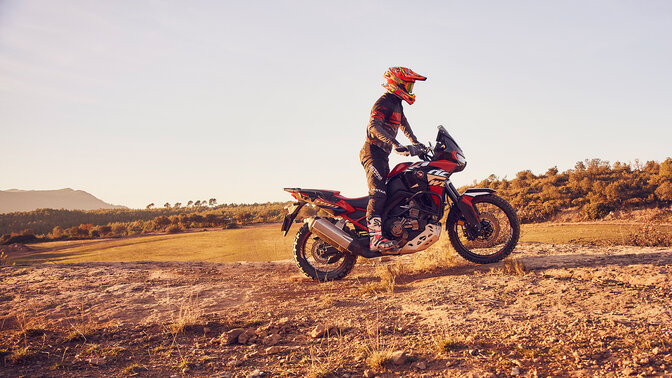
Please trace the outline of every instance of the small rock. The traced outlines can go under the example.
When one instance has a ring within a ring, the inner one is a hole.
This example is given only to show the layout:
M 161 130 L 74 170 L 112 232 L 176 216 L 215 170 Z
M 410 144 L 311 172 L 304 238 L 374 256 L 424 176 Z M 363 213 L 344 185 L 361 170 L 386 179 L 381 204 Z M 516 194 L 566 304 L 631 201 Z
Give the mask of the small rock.
M 339 329 L 335 326 L 328 327 L 322 324 L 319 324 L 311 331 L 310 336 L 313 338 L 319 338 L 330 335 L 334 335 L 338 333 Z
M 249 329 L 242 333 L 238 336 L 238 343 L 241 344 L 246 344 L 256 338 L 256 333 L 253 329 Z
M 277 344 L 280 341 L 281 337 L 279 334 L 275 333 L 272 334 L 267 336 L 262 341 L 264 345 L 272 346 Z
M 654 355 L 658 355 L 660 353 L 660 349 L 657 347 L 653 348 L 653 349 L 651 353 Z
M 391 354 L 390 358 L 392 362 L 396 365 L 402 365 L 406 363 L 408 359 L 408 357 L 405 353 L 404 351 L 396 351 Z
M 255 369 L 254 371 L 247 376 L 247 378 L 254 378 L 263 377 L 265 376 L 265 372 L 258 369 Z
M 272 346 L 265 349 L 265 352 L 267 355 L 280 353 L 282 350 L 282 348 L 278 346 Z
M 210 332 L 212 330 L 208 327 L 204 327 L 203 330 L 204 334 L 206 334 Z
M 427 367 L 426 363 L 422 361 L 420 361 L 415 364 L 415 367 L 420 370 L 425 370 Z
M 322 337 L 326 334 L 327 330 L 327 329 L 324 325 L 320 324 L 319 324 L 311 331 L 310 336 L 313 338 L 318 338 Z
M 231 359 L 233 360 L 229 360 L 226 364 L 226 366 L 231 367 L 237 367 L 242 365 L 243 363 L 242 361 L 235 359 Z
M 622 374 L 626 376 L 635 375 L 636 373 L 636 371 L 634 369 L 630 368 L 625 368 L 622 370 Z
M 514 367 L 513 369 L 512 367 L 511 374 L 513 376 L 519 376 L 521 373 L 520 369 L 518 367 Z
M 234 344 L 238 342 L 238 339 L 241 334 L 246 331 L 242 328 L 236 328 L 227 332 L 221 336 L 220 335 L 220 340 L 228 345 Z

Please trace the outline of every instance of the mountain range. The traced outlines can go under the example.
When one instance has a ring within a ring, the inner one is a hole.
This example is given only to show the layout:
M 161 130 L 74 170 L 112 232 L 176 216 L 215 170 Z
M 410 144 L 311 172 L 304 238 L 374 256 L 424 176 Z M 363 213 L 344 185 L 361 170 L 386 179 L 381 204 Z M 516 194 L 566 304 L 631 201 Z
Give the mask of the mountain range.
M 70 188 L 56 190 L 20 190 L 16 189 L 4 190 L 0 190 L 0 213 L 6 213 L 24 211 L 30 211 L 43 208 L 75 210 L 87 210 L 104 209 L 127 208 L 124 206 L 114 205 L 104 202 L 91 194 L 81 190 L 74 190 Z

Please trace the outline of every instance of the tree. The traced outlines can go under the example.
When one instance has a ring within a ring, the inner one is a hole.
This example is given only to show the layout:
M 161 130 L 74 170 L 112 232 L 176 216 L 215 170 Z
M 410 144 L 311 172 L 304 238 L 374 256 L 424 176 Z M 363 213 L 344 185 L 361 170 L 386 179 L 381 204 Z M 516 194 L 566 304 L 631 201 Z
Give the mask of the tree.
M 182 203 L 178 202 L 176 202 L 173 206 L 173 208 L 178 209 L 182 206 Z
M 672 201 L 672 185 L 669 181 L 665 181 L 667 182 L 663 182 L 655 191 L 655 194 L 658 199 L 662 201 Z
M 146 209 L 150 209 L 154 207 L 156 205 L 153 203 L 151 203 L 147 205 L 146 208 Z
M 201 201 L 199 200 L 197 200 L 194 204 L 195 207 L 200 207 L 201 205 Z
M 165 208 L 167 209 L 171 208 L 171 204 L 168 202 L 167 201 L 164 205 Z
M 213 207 L 214 206 L 217 204 L 217 200 L 214 198 L 209 199 L 209 203 L 208 201 L 209 206 Z
M 188 200 L 187 207 L 191 207 L 194 203 L 191 199 L 189 202 Z

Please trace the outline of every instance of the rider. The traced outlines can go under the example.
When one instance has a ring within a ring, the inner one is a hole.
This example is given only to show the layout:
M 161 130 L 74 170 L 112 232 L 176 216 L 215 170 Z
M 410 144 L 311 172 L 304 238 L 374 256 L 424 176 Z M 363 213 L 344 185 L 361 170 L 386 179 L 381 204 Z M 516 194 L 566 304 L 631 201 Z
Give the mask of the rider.
M 386 197 L 386 181 L 389 170 L 388 158 L 393 148 L 398 153 L 405 156 L 411 155 L 416 156 L 425 149 L 413 133 L 407 120 L 403 113 L 402 100 L 406 101 L 410 106 L 415 100 L 415 94 L 411 94 L 415 80 L 425 81 L 426 77 L 420 75 L 405 67 L 390 67 L 384 74 L 385 81 L 382 85 L 388 91 L 377 100 L 372 109 L 367 129 L 367 138 L 360 153 L 360 160 L 366 172 L 369 194 L 369 200 L 367 208 L 367 224 L 370 237 L 370 250 L 375 251 L 388 251 L 396 247 L 396 242 L 385 238 L 382 233 L 382 215 Z M 403 146 L 395 139 L 399 128 L 413 144 L 408 146 Z

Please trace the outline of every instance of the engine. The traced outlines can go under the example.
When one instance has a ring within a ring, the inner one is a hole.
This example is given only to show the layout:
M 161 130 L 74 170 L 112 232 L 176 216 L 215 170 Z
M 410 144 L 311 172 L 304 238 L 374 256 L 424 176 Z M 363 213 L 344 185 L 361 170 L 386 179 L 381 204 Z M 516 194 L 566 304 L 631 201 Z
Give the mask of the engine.
M 388 236 L 404 242 L 412 240 L 425 231 L 426 225 L 440 222 L 444 210 L 434 200 L 438 197 L 429 190 L 429 184 L 426 170 L 429 167 L 418 166 L 401 172 L 390 179 L 387 188 L 388 194 L 383 229 Z

